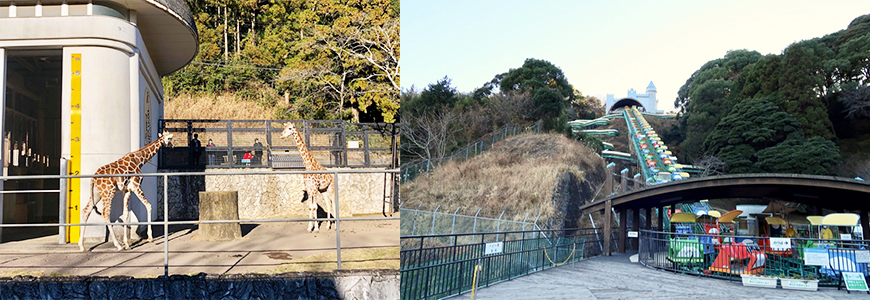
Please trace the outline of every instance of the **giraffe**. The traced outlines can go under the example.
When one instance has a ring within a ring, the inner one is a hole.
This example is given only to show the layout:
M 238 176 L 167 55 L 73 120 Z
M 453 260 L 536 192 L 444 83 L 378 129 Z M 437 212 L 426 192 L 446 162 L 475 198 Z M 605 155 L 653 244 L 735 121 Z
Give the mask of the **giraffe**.
M 323 199 L 328 218 L 332 214 L 333 210 L 332 194 L 334 196 L 333 174 L 322 173 L 320 174 L 304 174 L 303 176 L 305 191 L 309 197 L 309 218 L 313 220 L 309 222 L 308 228 L 308 232 L 319 232 L 319 228 L 314 220 L 317 216 L 317 210 L 316 195 L 320 195 Z M 326 169 L 317 162 L 306 146 L 299 131 L 292 122 L 287 122 L 282 133 L 282 139 L 291 136 L 295 139 L 296 144 L 304 163 L 306 171 L 325 171 Z M 327 229 L 331 229 L 333 221 L 327 221 Z
M 95 177 L 91 179 L 91 196 L 83 211 L 82 222 L 86 222 L 92 209 L 103 216 L 114 244 L 118 251 L 123 250 L 114 233 L 109 217 L 111 210 L 113 196 L 119 191 L 124 192 L 123 203 L 123 212 L 121 218 L 125 223 L 129 222 L 129 199 L 131 192 L 136 194 L 146 208 L 148 219 L 151 219 L 151 205 L 146 199 L 141 187 L 142 176 L 132 177 Z M 160 147 L 171 143 L 172 134 L 165 134 L 141 149 L 129 153 L 117 160 L 97 169 L 94 175 L 121 174 L 134 174 L 141 173 L 141 167 L 155 155 Z M 85 230 L 86 226 L 81 226 L 78 244 L 81 252 L 85 251 L 83 244 Z M 126 224 L 123 228 L 124 249 L 130 249 L 128 238 L 129 233 Z M 154 241 L 151 226 L 147 226 L 148 242 Z M 102 213 L 96 210 L 96 205 L 99 201 L 103 203 L 103 209 Z

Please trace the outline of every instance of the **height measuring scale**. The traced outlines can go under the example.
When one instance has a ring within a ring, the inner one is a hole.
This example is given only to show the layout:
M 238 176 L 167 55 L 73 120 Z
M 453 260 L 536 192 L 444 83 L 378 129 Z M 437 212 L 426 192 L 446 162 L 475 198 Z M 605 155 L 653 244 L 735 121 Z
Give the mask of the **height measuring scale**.
M 81 169 L 81 94 L 81 53 L 73 53 L 71 56 L 71 89 L 70 130 L 70 155 L 68 165 L 68 175 L 81 175 Z M 68 186 L 68 213 L 67 217 L 68 223 L 80 223 L 80 179 L 78 178 L 70 178 Z M 80 237 L 80 233 L 79 226 L 67 226 L 67 242 L 72 243 L 77 243 Z

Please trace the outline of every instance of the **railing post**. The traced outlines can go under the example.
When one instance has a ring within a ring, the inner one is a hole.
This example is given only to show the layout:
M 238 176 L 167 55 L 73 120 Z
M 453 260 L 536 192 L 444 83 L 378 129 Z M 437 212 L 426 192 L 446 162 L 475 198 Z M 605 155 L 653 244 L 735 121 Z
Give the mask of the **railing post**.
M 168 218 L 169 220 L 168 211 L 168 175 L 163 175 L 164 182 L 163 189 L 163 198 L 164 214 L 163 218 L 164 224 L 164 275 L 168 278 L 169 274 L 168 253 Z M 149 224 L 150 222 L 150 215 L 149 217 Z
M 338 172 L 334 171 L 333 177 L 334 193 L 334 206 L 333 210 L 335 222 L 336 242 L 337 265 L 337 269 L 341 271 L 341 252 L 340 233 L 339 200 Z M 313 198 L 309 200 L 313 201 Z
M 59 183 L 59 224 L 67 223 L 67 205 L 68 207 L 67 198 L 68 192 L 67 187 L 67 183 L 68 179 L 60 178 Z M 58 228 L 59 232 L 59 237 L 58 244 L 66 244 L 67 237 L 66 234 L 66 226 L 61 225 L 60 224 Z M 68 160 L 61 156 L 60 163 L 60 175 L 65 175 L 68 170 L 67 167 Z

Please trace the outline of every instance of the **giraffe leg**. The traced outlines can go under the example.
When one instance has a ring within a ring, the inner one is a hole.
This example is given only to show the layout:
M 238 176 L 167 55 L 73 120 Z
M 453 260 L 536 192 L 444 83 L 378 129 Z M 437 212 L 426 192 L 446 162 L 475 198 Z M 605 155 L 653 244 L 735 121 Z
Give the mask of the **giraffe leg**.
M 308 228 L 308 233 L 315 232 L 319 232 L 319 227 L 316 220 L 317 216 L 317 205 L 316 201 L 317 197 L 317 194 L 320 194 L 314 183 L 313 179 L 307 177 L 306 182 L 306 188 L 308 196 L 309 223 Z
M 129 223 L 130 212 L 129 207 L 129 198 L 132 193 L 128 190 L 124 192 L 123 203 L 123 212 L 121 218 L 123 223 L 122 230 L 123 239 L 124 245 L 124 249 L 130 250 L 129 241 L 129 231 L 127 223 Z
M 142 177 L 135 177 L 132 181 L 133 184 L 132 189 L 133 191 L 146 208 L 146 212 L 147 220 L 151 222 L 151 210 L 152 208 L 149 202 L 147 201 L 143 192 L 141 189 L 141 185 Z M 152 229 L 150 225 L 146 225 L 147 229 L 148 239 L 149 242 L 153 242 L 153 238 Z
M 93 186 L 92 184 L 91 195 L 89 200 L 83 209 L 81 218 L 80 223 L 86 223 L 89 216 L 92 208 L 95 208 L 94 195 Z M 83 243 L 85 231 L 86 226 L 80 226 L 80 232 L 78 244 L 81 252 L 85 252 L 85 247 L 84 249 Z M 99 197 L 96 201 L 100 201 Z
M 108 231 L 113 243 L 119 252 L 123 249 L 115 235 L 113 227 L 110 220 L 110 216 L 112 204 L 112 198 L 113 198 L 115 190 L 113 186 L 111 189 L 108 188 L 101 190 L 100 194 L 101 196 L 101 200 L 104 204 L 103 212 L 102 216 L 107 224 Z
M 326 192 L 322 194 L 325 204 L 324 205 L 327 213 L 327 217 L 335 217 L 334 212 L 334 187 L 331 183 Z M 327 229 L 331 229 L 335 221 L 327 221 Z

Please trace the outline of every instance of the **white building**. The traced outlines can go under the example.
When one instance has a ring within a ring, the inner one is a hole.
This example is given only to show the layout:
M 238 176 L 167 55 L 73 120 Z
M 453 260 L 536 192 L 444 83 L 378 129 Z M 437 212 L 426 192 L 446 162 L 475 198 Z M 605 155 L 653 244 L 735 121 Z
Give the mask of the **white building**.
M 614 97 L 614 94 L 607 94 L 606 105 L 606 111 L 610 112 L 615 109 L 621 108 L 627 106 L 637 106 L 642 111 L 653 113 L 663 113 L 663 111 L 657 109 L 658 101 L 656 98 L 656 88 L 651 80 L 646 90 L 646 94 L 639 94 L 633 89 L 628 90 L 627 97 L 618 99 Z
M 179 69 L 192 60 L 198 51 L 198 38 L 194 22 L 186 4 L 180 0 L 0 0 L 0 92 L 0 101 L 6 108 L 0 112 L 0 130 L 6 138 L 0 138 L 0 149 L 10 149 L 1 154 L 5 175 L 28 175 L 72 173 L 93 174 L 97 168 L 147 144 L 157 138 L 157 125 L 163 114 L 163 89 L 160 78 Z M 50 223 L 65 219 L 72 223 L 78 222 L 79 211 L 90 196 L 89 179 L 85 179 L 59 193 L 5 194 L 0 203 L 0 223 Z M 8 180 L 2 186 L 4 190 L 58 190 L 61 183 L 57 180 L 24 181 Z M 157 205 L 157 179 L 146 177 L 143 189 L 153 208 Z M 130 202 L 134 214 L 131 220 L 147 220 L 144 207 L 134 194 Z M 90 227 L 86 235 L 90 238 L 105 240 L 105 227 Z M 121 215 L 120 195 L 116 195 L 112 216 Z M 156 172 L 156 158 L 143 168 L 143 172 Z M 93 214 L 88 222 L 102 222 L 102 217 Z M 78 231 L 71 233 L 70 242 L 77 241 Z M 68 205 L 60 204 L 58 199 L 69 199 Z M 59 167 L 69 161 L 66 171 Z M 157 209 L 153 209 L 151 220 L 155 219 Z M 42 228 L 37 231 L 58 230 L 54 228 Z M 15 230 L 7 230 L 7 235 L 16 234 Z

